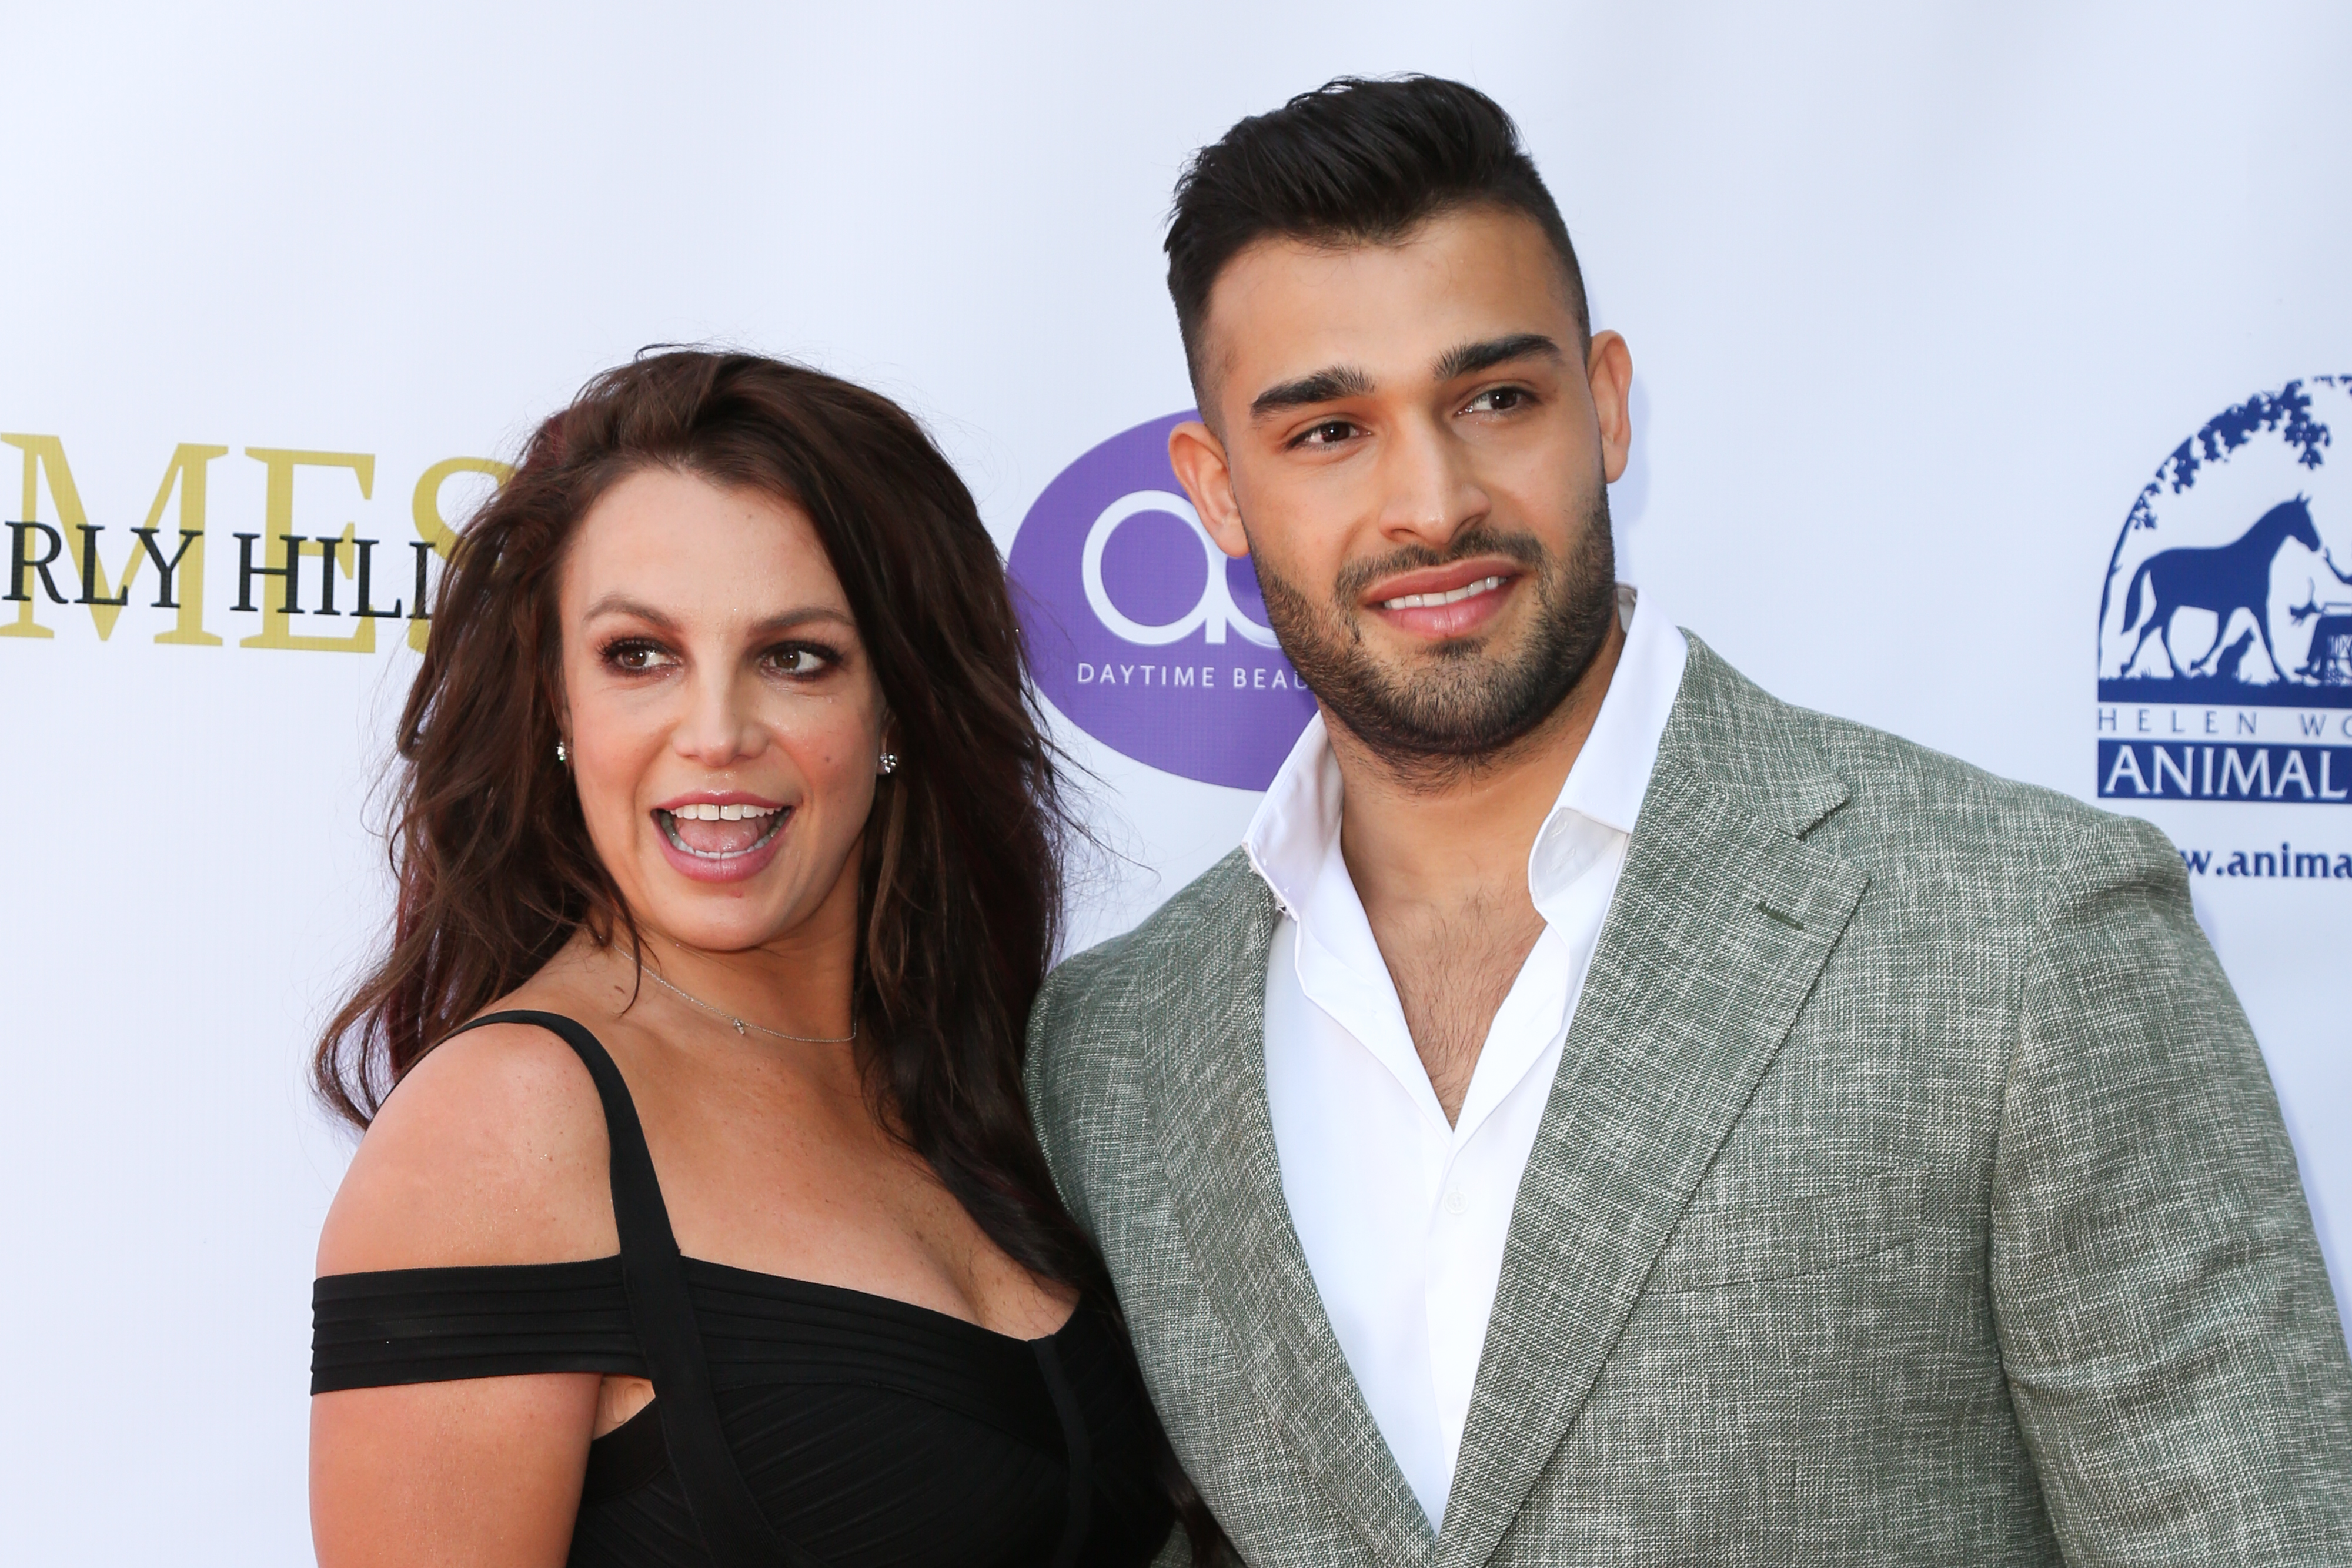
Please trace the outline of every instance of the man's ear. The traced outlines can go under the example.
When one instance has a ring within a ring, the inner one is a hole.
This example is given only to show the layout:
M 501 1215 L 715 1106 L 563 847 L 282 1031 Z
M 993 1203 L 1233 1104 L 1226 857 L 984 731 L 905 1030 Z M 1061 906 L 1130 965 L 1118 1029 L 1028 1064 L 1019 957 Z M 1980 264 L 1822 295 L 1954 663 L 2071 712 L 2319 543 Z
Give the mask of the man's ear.
M 1629 350 L 1621 335 L 1612 330 L 1594 334 L 1588 358 L 1588 376 L 1601 437 L 1605 481 L 1614 483 L 1625 470 L 1633 436 L 1630 410 L 1630 388 L 1633 372 Z
M 1177 425 L 1170 434 L 1168 449 L 1171 465 L 1212 539 L 1229 556 L 1239 559 L 1249 555 L 1249 543 L 1244 528 L 1224 447 L 1217 436 L 1203 422 L 1191 421 Z

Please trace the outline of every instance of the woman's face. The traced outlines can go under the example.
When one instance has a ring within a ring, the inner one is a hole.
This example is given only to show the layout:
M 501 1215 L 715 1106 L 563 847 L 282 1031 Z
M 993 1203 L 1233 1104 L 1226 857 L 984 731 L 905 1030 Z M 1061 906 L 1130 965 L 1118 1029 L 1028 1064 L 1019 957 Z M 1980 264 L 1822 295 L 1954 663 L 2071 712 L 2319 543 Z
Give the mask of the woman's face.
M 843 590 L 809 520 L 794 505 L 667 469 L 646 468 L 614 484 L 580 522 L 564 563 L 559 591 L 568 751 L 593 847 L 640 925 L 702 949 L 742 951 L 793 931 L 819 914 L 854 932 L 857 851 L 872 802 L 884 730 L 883 704 Z

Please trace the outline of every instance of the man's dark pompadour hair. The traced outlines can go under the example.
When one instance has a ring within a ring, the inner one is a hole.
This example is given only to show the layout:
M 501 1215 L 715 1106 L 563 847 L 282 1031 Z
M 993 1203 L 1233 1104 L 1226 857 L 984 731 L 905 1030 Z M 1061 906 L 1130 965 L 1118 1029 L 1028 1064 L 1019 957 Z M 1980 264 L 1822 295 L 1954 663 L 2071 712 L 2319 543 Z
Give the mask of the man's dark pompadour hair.
M 1558 251 L 1582 338 L 1589 338 L 1590 323 L 1579 263 L 1559 211 L 1521 144 L 1514 122 L 1496 102 L 1472 87 L 1431 76 L 1389 78 L 1339 78 L 1269 113 L 1244 119 L 1192 157 L 1178 181 L 1166 246 L 1170 260 L 1168 281 L 1196 387 L 1200 384 L 1199 336 L 1213 282 L 1236 254 L 1258 239 L 1272 235 L 1343 243 L 1393 243 L 1441 212 L 1482 204 L 1522 214 L 1538 223 Z

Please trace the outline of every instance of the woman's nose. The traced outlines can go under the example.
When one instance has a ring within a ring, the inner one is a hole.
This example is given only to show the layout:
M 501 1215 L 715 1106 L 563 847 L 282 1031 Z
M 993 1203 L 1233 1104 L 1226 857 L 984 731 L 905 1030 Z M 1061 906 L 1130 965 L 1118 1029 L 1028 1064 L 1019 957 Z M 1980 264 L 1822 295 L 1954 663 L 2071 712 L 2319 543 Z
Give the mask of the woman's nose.
M 710 768 L 725 768 L 761 750 L 765 734 L 754 718 L 748 696 L 734 681 L 720 679 L 694 681 L 689 693 L 687 712 L 674 734 L 674 747 L 681 754 Z

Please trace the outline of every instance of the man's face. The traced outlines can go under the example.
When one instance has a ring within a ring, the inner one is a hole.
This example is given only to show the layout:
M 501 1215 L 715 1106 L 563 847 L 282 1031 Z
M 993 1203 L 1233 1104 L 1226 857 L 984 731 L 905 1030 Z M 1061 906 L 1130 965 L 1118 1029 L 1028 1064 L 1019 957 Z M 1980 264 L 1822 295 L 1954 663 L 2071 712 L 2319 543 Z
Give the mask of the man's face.
M 1211 533 L 1230 554 L 1251 554 L 1279 642 L 1330 715 L 1386 760 L 1419 771 L 1491 755 L 1529 733 L 1558 707 L 1601 648 L 1613 613 L 1613 568 L 1604 487 L 1624 466 L 1630 360 L 1615 333 L 1600 334 L 1583 356 L 1561 267 L 1539 226 L 1519 214 L 1478 206 L 1438 215 L 1398 244 L 1328 247 L 1277 237 L 1248 246 L 1216 278 L 1201 339 L 1201 375 L 1214 429 L 1190 423 L 1171 436 L 1171 457 Z

